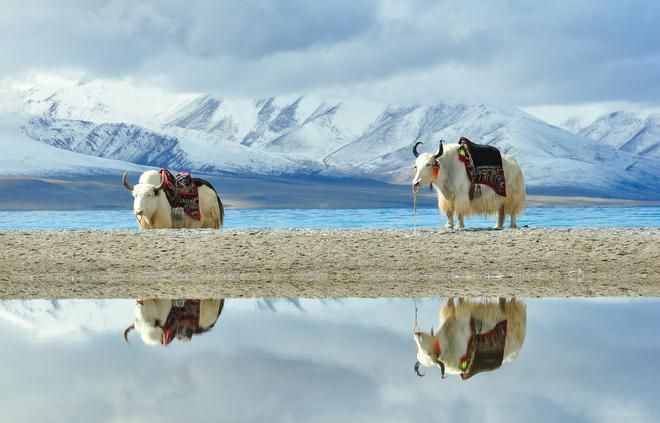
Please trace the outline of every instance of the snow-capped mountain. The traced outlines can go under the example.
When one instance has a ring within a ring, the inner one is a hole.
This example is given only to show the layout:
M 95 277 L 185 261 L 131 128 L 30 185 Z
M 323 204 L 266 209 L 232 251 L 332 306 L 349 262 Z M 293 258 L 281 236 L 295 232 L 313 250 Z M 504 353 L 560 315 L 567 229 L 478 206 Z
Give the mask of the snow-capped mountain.
M 660 114 L 651 114 L 645 117 L 635 113 L 617 111 L 602 115 L 589 125 L 576 131 L 578 135 L 601 142 L 618 150 L 638 155 L 651 156 L 660 159 Z
M 72 81 L 65 78 L 53 78 L 28 84 L 4 83 L 0 95 L 12 99 L 11 117 L 20 122 L 13 137 L 5 137 L 3 147 L 19 155 L 19 160 L 0 161 L 0 174 L 14 174 L 25 167 L 21 162 L 21 148 L 28 145 L 46 164 L 53 149 L 74 154 L 76 158 L 90 158 L 89 167 L 116 168 L 117 163 L 128 162 L 137 165 L 219 173 L 281 175 L 310 174 L 345 177 L 365 177 L 393 183 L 409 184 L 413 143 L 423 141 L 426 149 L 435 149 L 440 138 L 452 143 L 463 135 L 476 142 L 491 144 L 515 156 L 523 169 L 529 191 L 536 192 L 641 198 L 658 197 L 657 188 L 660 184 L 660 168 L 654 140 L 659 131 L 658 118 L 648 117 L 641 126 L 635 119 L 611 118 L 608 125 L 595 126 L 598 121 L 576 134 L 546 123 L 515 108 L 490 105 L 439 104 L 402 106 L 381 104 L 353 99 L 331 99 L 306 96 L 259 99 L 221 99 L 206 94 L 178 93 L 137 85 L 129 81 Z M 613 141 L 620 134 L 628 136 L 625 142 Z M 51 149 L 37 152 L 37 144 Z
M 150 131 L 138 126 L 122 123 L 106 123 L 98 124 L 88 121 L 64 120 L 45 117 L 35 117 L 30 119 L 23 128 L 27 136 L 55 147 L 87 155 L 113 159 L 150 166 L 157 166 L 161 163 L 167 163 L 171 166 L 178 168 L 190 167 L 190 162 L 187 155 L 181 148 L 177 138 Z

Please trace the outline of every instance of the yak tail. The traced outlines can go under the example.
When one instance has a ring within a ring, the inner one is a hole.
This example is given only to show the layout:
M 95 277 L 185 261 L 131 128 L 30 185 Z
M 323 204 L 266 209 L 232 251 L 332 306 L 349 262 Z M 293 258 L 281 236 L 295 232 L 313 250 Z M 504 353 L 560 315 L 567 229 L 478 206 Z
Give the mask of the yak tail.
M 220 214 L 220 226 L 222 227 L 224 223 L 224 209 L 223 204 L 219 196 L 216 191 L 216 194 L 219 206 Z
M 199 178 L 193 178 L 194 183 L 198 186 L 198 187 L 203 185 L 208 187 L 215 192 L 217 199 L 220 212 L 220 227 L 222 227 L 224 223 L 224 207 L 219 195 L 216 190 L 211 183 L 203 179 Z

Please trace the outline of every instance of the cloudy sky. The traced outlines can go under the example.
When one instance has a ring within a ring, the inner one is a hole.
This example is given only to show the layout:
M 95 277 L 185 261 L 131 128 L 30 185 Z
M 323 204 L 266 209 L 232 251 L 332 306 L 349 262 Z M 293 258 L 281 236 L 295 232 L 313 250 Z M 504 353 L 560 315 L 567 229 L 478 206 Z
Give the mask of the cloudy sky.
M 216 328 L 188 343 L 173 342 L 168 348 L 146 347 L 135 335 L 130 346 L 124 345 L 120 332 L 131 322 L 133 301 L 115 300 L 103 304 L 92 313 L 88 301 L 61 301 L 51 313 L 38 313 L 39 302 L 23 302 L 23 319 L 33 327 L 0 318 L 0 334 L 5 342 L 0 352 L 0 387 L 5 394 L 0 400 L 1 421 L 37 421 L 170 422 L 203 420 L 213 413 L 222 421 L 387 422 L 391 421 L 576 422 L 655 422 L 660 416 L 659 362 L 660 338 L 657 325 L 660 309 L 656 300 L 528 300 L 526 340 L 517 359 L 492 372 L 480 374 L 465 382 L 453 374 L 443 381 L 437 369 L 427 369 L 424 379 L 414 375 L 415 348 L 411 333 L 414 316 L 413 305 L 410 299 L 350 300 L 335 301 L 302 300 L 302 308 L 277 302 L 274 312 L 249 300 L 228 300 Z M 420 301 L 420 327 L 437 326 L 439 298 Z M 62 330 L 53 325 L 56 319 L 62 327 L 78 327 L 78 331 Z
M 336 96 L 350 95 L 397 103 L 422 103 L 443 100 L 476 103 L 484 102 L 522 106 L 602 104 L 632 104 L 640 107 L 660 105 L 660 3 L 655 0 L 619 1 L 583 0 L 578 2 L 513 0 L 494 2 L 466 0 L 435 1 L 413 0 L 344 0 L 322 1 L 291 0 L 197 1 L 192 3 L 176 1 L 84 0 L 43 1 L 3 0 L 0 21 L 0 77 L 18 78 L 28 72 L 78 71 L 92 77 L 135 78 L 181 90 L 204 91 L 220 96 L 259 96 L 314 92 Z

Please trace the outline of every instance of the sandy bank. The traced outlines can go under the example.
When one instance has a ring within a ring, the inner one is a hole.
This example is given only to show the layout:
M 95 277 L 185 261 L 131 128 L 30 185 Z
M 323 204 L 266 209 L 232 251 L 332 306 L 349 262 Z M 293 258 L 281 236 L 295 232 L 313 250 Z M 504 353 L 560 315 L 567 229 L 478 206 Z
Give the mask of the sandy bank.
M 0 232 L 0 244 L 3 248 L 0 264 L 0 298 L 56 298 L 211 297 L 391 297 L 469 295 L 514 295 L 524 297 L 553 296 L 660 296 L 660 229 L 520 229 L 499 231 L 483 230 L 446 231 L 442 230 L 321 230 L 161 231 L 90 231 Z

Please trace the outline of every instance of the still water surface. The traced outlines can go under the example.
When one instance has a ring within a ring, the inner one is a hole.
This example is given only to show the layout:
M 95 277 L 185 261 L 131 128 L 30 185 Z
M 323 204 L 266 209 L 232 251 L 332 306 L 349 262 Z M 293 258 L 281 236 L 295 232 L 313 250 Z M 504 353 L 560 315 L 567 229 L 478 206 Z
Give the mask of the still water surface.
M 419 367 L 425 377 L 415 375 L 416 347 L 413 332 L 416 308 L 412 299 L 257 300 L 227 299 L 212 327 L 202 334 L 190 334 L 190 322 L 200 322 L 194 313 L 179 313 L 178 332 L 167 345 L 146 345 L 135 331 L 128 333 L 129 345 L 121 338 L 125 328 L 134 322 L 136 300 L 0 301 L 1 373 L 0 421 L 208 421 L 210 415 L 219 421 L 341 421 L 345 422 L 422 421 L 485 421 L 489 422 L 596 421 L 654 422 L 660 420 L 660 327 L 660 299 L 618 299 L 524 300 L 523 315 L 507 316 L 510 332 L 522 324 L 524 339 L 511 359 L 490 371 L 476 374 L 466 380 L 449 372 L 444 380 L 438 367 Z M 419 332 L 439 331 L 438 312 L 447 299 L 417 299 Z M 501 305 L 495 300 L 488 305 L 491 314 L 474 311 L 472 317 L 484 334 L 501 315 Z M 468 338 L 444 338 L 442 350 L 464 351 Z M 184 309 L 185 302 L 179 301 L 169 310 Z
M 248 228 L 412 228 L 416 223 L 417 227 L 439 227 L 445 225 L 446 217 L 440 217 L 437 209 L 418 209 L 416 219 L 411 209 L 226 209 L 225 228 L 229 229 Z M 542 227 L 660 227 L 660 207 L 530 207 L 518 220 L 519 226 Z M 0 230 L 99 229 L 131 229 L 137 226 L 131 210 L 95 210 L 93 211 L 36 211 L 30 212 L 0 211 Z M 466 227 L 493 227 L 497 218 L 476 216 L 466 219 Z

